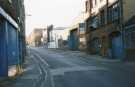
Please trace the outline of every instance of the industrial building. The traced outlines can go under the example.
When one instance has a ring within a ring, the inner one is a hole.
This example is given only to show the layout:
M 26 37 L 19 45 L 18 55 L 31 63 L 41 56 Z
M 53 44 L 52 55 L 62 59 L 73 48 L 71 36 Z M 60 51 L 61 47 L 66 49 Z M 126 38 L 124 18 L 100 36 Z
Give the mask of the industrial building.
M 9 75 L 9 71 L 11 68 L 15 68 L 16 72 L 20 71 L 21 66 L 24 60 L 26 54 L 25 43 L 25 14 L 23 0 L 0 0 L 0 60 L 1 58 L 0 65 L 0 76 L 3 77 L 7 77 Z
M 65 27 L 56 27 L 56 28 L 52 25 L 51 25 L 47 27 L 47 30 L 48 34 L 47 32 L 48 40 L 47 44 L 48 48 L 64 48 L 64 44 L 62 43 L 67 42 L 68 34 L 66 34 L 67 30 L 67 28 Z
M 87 43 L 86 38 L 86 25 L 85 21 L 89 16 L 89 14 L 87 13 L 82 13 L 77 17 L 76 17 L 74 21 L 68 29 L 69 31 L 68 41 L 69 49 L 73 50 L 77 50 L 86 51 L 87 49 L 87 45 L 86 41 Z
M 44 32 L 47 30 L 43 28 L 35 28 L 28 37 L 27 40 L 28 45 L 36 47 L 38 47 L 43 45 L 44 41 L 47 41 L 47 37 L 45 37 Z M 44 36 L 44 37 L 43 38 L 43 36 Z
M 85 36 L 89 37 L 85 39 L 87 39 L 88 51 L 92 54 L 95 54 L 114 59 L 118 59 L 122 60 L 128 57 L 129 55 L 129 58 L 133 58 L 134 50 L 134 34 L 134 14 L 135 16 L 134 6 L 135 5 L 131 4 L 135 2 L 132 0 L 127 0 L 129 1 L 123 0 L 87 0 L 86 3 L 86 13 L 89 13 L 89 17 L 86 21 L 86 29 L 87 35 Z

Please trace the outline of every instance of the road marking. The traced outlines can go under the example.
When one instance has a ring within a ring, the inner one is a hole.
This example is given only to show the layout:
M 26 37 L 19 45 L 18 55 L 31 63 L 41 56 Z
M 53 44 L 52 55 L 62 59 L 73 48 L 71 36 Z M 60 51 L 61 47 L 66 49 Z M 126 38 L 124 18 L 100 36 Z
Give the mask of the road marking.
M 50 70 L 50 76 L 52 87 L 55 87 L 55 84 L 53 76 Z
M 31 55 L 31 57 L 37 64 L 37 61 L 34 57 L 34 55 Z M 42 75 L 42 71 L 41 68 L 38 68 L 40 75 Z M 40 67 L 39 64 L 38 66 Z
M 49 67 L 49 65 L 39 54 L 35 53 L 36 56 L 45 64 Z
M 32 66 L 30 67 L 25 68 L 27 69 L 23 69 L 23 72 L 29 71 L 33 69 L 35 67 Z
M 31 75 L 24 76 L 19 79 L 24 80 L 30 79 L 35 80 L 37 80 L 39 77 L 39 75 L 33 74 Z
M 44 70 L 44 66 L 43 65 L 42 66 L 40 62 L 39 67 L 40 67 L 39 70 L 40 68 L 40 73 L 44 74 L 42 73 L 44 72 L 46 74 L 45 79 L 45 81 L 47 81 L 47 77 L 51 79 L 50 80 L 51 84 L 50 83 L 51 87 L 55 87 L 55 84 L 52 76 L 49 69 L 49 65 L 40 55 L 35 52 L 34 51 L 33 55 L 29 56 L 37 63 L 38 63 L 35 57 L 38 57 L 39 60 L 44 63 L 47 67 L 45 67 L 49 70 L 47 71 L 48 70 Z M 35 85 L 34 87 L 36 86 L 36 82 Z M 30 76 L 30 78 L 31 78 L 31 77 Z M 42 84 L 42 83 L 41 82 L 41 84 Z
M 39 54 L 35 53 L 35 54 L 43 63 L 47 65 L 47 69 L 48 67 L 49 68 L 49 65 Z M 53 77 L 50 72 L 50 78 L 52 87 L 55 87 L 55 83 L 54 82 Z M 48 73 L 45 69 L 44 71 L 46 74 L 45 80 L 47 80 L 48 74 Z M 48 70 L 49 70 L 49 69 L 48 69 Z

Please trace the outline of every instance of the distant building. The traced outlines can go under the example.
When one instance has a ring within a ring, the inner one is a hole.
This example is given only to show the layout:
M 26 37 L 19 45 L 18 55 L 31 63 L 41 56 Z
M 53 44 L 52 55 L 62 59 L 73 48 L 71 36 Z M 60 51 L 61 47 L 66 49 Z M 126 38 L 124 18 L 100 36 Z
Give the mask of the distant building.
M 51 26 L 47 26 L 47 41 L 48 43 L 52 41 L 53 40 L 52 35 L 53 25 L 49 25 Z
M 44 29 L 43 32 L 42 41 L 43 45 L 47 45 L 47 37 L 48 39 L 47 34 L 47 29 Z
M 42 46 L 43 44 L 43 33 L 45 30 L 46 29 L 37 28 L 36 29 L 35 28 L 29 36 L 27 40 L 27 42 L 30 46 L 39 47 L 37 46 Z
M 64 39 L 66 41 L 68 37 L 69 36 L 65 33 L 67 32 L 65 27 L 58 27 L 54 28 L 52 24 L 50 27 L 49 25 L 47 29 L 48 31 L 48 48 L 58 48 L 62 47 L 62 43 Z
M 68 41 L 69 49 L 74 50 L 79 50 L 86 51 L 87 46 L 86 41 L 86 34 L 85 29 L 86 31 L 86 25 L 85 21 L 89 16 L 89 14 L 87 13 L 82 13 L 77 17 L 76 18 L 69 28 L 68 27 L 69 33 Z

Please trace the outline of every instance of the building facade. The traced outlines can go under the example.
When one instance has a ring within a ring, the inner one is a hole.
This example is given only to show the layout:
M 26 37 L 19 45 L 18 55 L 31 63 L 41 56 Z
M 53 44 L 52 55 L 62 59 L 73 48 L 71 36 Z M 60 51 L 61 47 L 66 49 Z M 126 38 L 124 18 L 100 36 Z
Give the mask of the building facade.
M 49 25 L 51 26 L 48 26 L 47 31 L 48 29 L 48 36 L 47 34 L 48 38 L 48 44 L 47 42 L 48 48 L 63 48 L 64 47 L 63 42 L 64 40 L 66 42 L 68 36 L 67 35 L 65 32 L 66 32 L 66 28 L 64 27 L 56 27 L 56 29 L 53 25 Z
M 120 2 L 117 0 L 89 0 L 90 5 L 91 5 L 90 15 L 86 22 L 87 27 L 86 31 L 89 32 L 88 37 L 87 44 L 88 42 L 88 50 L 91 52 L 89 53 L 101 55 L 105 57 L 114 58 L 122 58 L 123 54 L 123 47 L 121 27 L 121 22 L 120 24 L 121 16 L 120 18 L 121 10 L 120 12 L 121 7 Z
M 86 41 L 86 25 L 85 20 L 89 17 L 89 13 L 83 13 L 85 12 L 82 13 L 78 16 L 76 17 L 74 21 L 68 29 L 69 30 L 69 34 L 68 41 L 69 49 L 73 50 L 77 50 L 86 51 L 87 46 Z
M 0 76 L 8 76 L 10 71 L 12 67 L 13 68 L 17 71 L 16 72 L 20 71 L 21 63 L 22 65 L 25 56 L 24 52 L 22 48 L 25 48 L 25 42 L 24 37 L 25 39 L 25 34 L 20 31 L 25 31 L 25 14 L 24 9 L 23 0 L 20 1 L 20 2 L 17 0 L 0 0 L 0 34 L 1 38 L 0 45 L 0 56 L 1 60 L 0 69 Z M 24 35 L 23 36 L 23 40 L 20 38 L 20 34 Z M 21 18 L 22 16 L 22 20 L 18 20 L 20 16 Z
M 135 60 L 135 9 L 134 11 L 135 5 L 132 3 L 135 3 L 135 1 L 134 0 L 130 0 L 126 1 L 128 0 L 123 0 L 123 4 L 124 2 L 123 7 L 123 19 L 124 33 L 125 39 L 124 37 L 125 41 L 125 54 L 127 58 L 127 59 L 131 60 Z
M 89 16 L 89 17 L 86 21 L 87 29 L 86 27 L 86 32 L 88 32 L 88 39 L 87 37 L 88 48 L 89 52 L 93 54 L 97 54 L 102 56 L 111 58 L 116 59 L 123 59 L 128 55 L 126 50 L 125 35 L 127 35 L 127 31 L 125 31 L 126 26 L 125 26 L 128 20 L 132 18 L 133 18 L 134 14 L 134 10 L 133 9 L 135 8 L 132 3 L 135 2 L 132 0 L 128 1 L 124 0 L 88 0 L 85 2 L 90 4 L 85 4 L 90 6 L 86 6 L 86 13 L 88 10 Z M 133 45 L 133 41 L 129 41 L 132 43 Z
M 43 35 L 44 37 L 44 31 L 47 29 L 37 28 L 35 29 L 34 29 L 27 39 L 27 41 L 28 45 L 32 46 L 37 47 L 44 45 L 44 40 Z
M 19 42 L 20 40 L 19 44 L 20 52 L 20 56 L 23 62 L 26 55 L 26 48 L 25 44 L 26 46 L 25 39 L 25 11 L 24 4 L 24 0 L 0 0 L 0 5 L 12 18 L 16 21 L 19 26 L 19 31 L 20 29 L 19 36 Z

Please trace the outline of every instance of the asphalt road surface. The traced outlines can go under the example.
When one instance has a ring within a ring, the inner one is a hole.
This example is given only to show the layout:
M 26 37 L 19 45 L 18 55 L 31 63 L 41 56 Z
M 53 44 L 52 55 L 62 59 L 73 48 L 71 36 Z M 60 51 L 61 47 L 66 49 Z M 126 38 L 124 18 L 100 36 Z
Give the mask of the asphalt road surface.
M 29 60 L 28 64 L 26 64 L 26 71 L 23 76 L 14 81 L 14 84 L 10 85 L 9 87 L 135 87 L 135 63 L 128 63 L 110 60 L 103 60 L 105 59 L 95 58 L 99 56 L 96 56 L 88 55 L 82 52 L 77 51 L 59 50 L 52 49 L 38 48 L 30 48 L 29 50 L 28 48 L 29 57 L 26 59 Z

